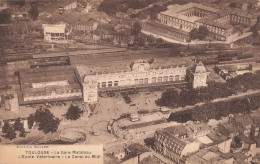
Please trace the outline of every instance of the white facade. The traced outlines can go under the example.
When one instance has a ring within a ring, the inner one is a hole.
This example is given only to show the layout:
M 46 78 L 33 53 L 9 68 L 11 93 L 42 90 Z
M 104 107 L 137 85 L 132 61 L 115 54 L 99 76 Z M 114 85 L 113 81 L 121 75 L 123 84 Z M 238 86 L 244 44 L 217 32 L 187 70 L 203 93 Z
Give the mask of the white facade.
M 112 89 L 118 87 L 127 87 L 140 85 L 144 85 L 160 83 L 166 82 L 183 81 L 186 79 L 186 72 L 187 68 L 186 66 L 165 68 L 151 69 L 148 63 L 136 63 L 133 67 L 132 71 L 126 72 L 115 73 L 103 74 L 86 74 L 89 68 L 84 66 L 77 66 L 76 74 L 81 82 L 82 83 L 83 91 L 84 102 L 90 102 L 92 103 L 97 101 L 98 96 L 94 96 L 97 92 L 98 89 L 107 89 L 111 88 Z
M 51 42 L 60 41 L 64 41 L 68 39 L 68 37 L 65 33 L 66 24 L 43 24 L 44 34 L 44 40 L 47 41 Z

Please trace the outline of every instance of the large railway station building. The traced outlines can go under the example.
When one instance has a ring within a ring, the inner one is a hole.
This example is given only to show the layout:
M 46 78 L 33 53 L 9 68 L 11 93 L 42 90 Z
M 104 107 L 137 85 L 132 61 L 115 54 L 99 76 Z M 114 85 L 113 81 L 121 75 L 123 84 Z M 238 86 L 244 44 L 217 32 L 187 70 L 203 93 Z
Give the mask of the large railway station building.
M 169 83 L 186 83 L 188 82 L 190 86 L 194 88 L 205 87 L 207 86 L 207 77 L 209 73 L 201 62 L 195 65 L 190 69 L 185 65 L 178 65 L 166 67 L 161 67 L 155 68 L 150 65 L 147 61 L 139 60 L 129 65 L 129 69 L 122 72 L 113 72 L 115 73 L 107 72 L 98 72 L 98 70 L 84 66 L 76 66 L 76 75 L 82 86 L 83 101 L 86 103 L 94 103 L 98 101 L 98 91 L 103 90 L 116 90 L 122 88 L 127 88 L 144 86 L 147 87 L 154 85 L 161 85 Z
M 61 63 L 53 63 L 53 60 L 40 61 L 45 63 L 45 65 L 42 63 L 35 66 L 35 62 L 30 62 L 30 67 L 26 69 L 19 69 L 19 79 L 21 91 L 18 95 L 19 103 L 21 105 L 40 103 L 51 101 L 59 101 L 79 99 L 83 99 L 84 103 L 95 103 L 98 101 L 100 92 L 105 92 L 125 90 L 140 88 L 169 86 L 174 85 L 188 85 L 193 88 L 206 87 L 209 73 L 202 63 L 198 63 L 194 65 L 194 62 L 190 60 L 181 60 L 177 58 L 158 58 L 150 60 L 152 58 L 136 59 L 133 63 L 133 60 L 105 61 L 92 61 L 91 58 L 86 58 L 76 57 L 76 59 L 71 61 L 73 65 L 58 65 Z M 52 65 L 50 67 L 46 66 L 47 62 Z M 39 62 L 38 59 L 35 61 Z

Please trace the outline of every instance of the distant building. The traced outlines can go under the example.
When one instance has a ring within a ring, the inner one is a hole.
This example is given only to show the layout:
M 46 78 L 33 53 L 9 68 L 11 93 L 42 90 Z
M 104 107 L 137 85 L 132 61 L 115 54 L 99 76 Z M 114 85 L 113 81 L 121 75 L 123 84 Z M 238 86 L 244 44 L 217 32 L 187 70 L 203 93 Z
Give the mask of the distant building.
M 220 75 L 223 79 L 227 80 L 233 78 L 234 78 L 238 75 L 243 75 L 243 74 L 252 72 L 253 68 L 253 66 L 256 66 L 249 63 L 239 63 L 235 64 L 222 64 L 216 65 L 214 69 L 216 73 Z
M 233 158 L 232 156 L 223 155 L 219 153 L 209 149 L 203 149 L 191 155 L 187 158 L 187 164 L 220 164 L 233 164 L 234 159 Z
M 220 124 L 218 128 L 220 133 L 223 135 L 228 136 L 226 137 L 234 138 L 234 137 L 239 135 L 239 130 L 233 125 L 229 123 L 222 123 L 224 124 Z
M 211 132 L 211 128 L 205 123 L 196 122 L 190 121 L 189 120 L 186 124 L 186 127 L 190 129 L 192 132 L 193 139 L 194 138 L 198 138 L 196 137 L 204 136 Z
M 142 145 L 141 145 L 137 143 L 133 143 L 135 144 L 128 145 L 125 149 L 125 154 L 126 154 L 124 158 L 122 158 L 120 164 L 137 164 L 143 159 L 147 157 L 151 156 L 151 151 L 147 148 Z
M 77 8 L 77 0 L 67 0 L 65 1 L 64 1 L 62 5 L 59 7 L 59 11 L 61 14 L 65 11 Z
M 256 23 L 256 16 L 250 13 L 246 13 L 240 9 L 230 9 L 224 8 L 223 10 L 208 6 L 192 2 L 184 5 L 179 5 L 177 4 L 168 6 L 168 10 L 160 13 L 158 17 L 161 23 L 167 26 L 169 26 L 176 30 L 180 30 L 184 32 L 184 31 L 189 33 L 193 28 L 199 28 L 199 26 L 206 26 L 209 32 L 209 36 L 218 40 L 222 40 L 224 41 L 230 37 L 233 32 L 234 26 L 239 25 L 246 27 L 250 27 Z
M 112 154 L 108 153 L 106 153 L 104 154 L 105 158 L 105 163 L 107 163 L 108 160 L 110 162 L 108 163 L 119 164 L 139 164 L 139 162 L 145 158 L 150 157 L 151 157 L 151 150 L 150 150 L 144 146 L 138 143 L 132 143 L 121 145 L 117 145 L 115 142 L 116 146 L 115 147 L 113 146 L 108 149 L 112 149 L 116 148 L 117 149 L 116 153 L 113 149 L 112 152 Z M 107 158 L 107 161 L 106 160 Z
M 89 33 L 96 30 L 98 25 L 98 22 L 94 21 L 95 20 L 92 20 L 88 21 L 78 21 L 70 23 L 70 27 L 71 26 L 73 31 L 81 31 L 85 33 Z
M 187 75 L 188 81 L 190 85 L 193 88 L 207 87 L 207 78 L 209 74 L 209 73 L 205 67 L 202 62 L 200 62 L 191 68 L 187 70 Z
M 232 138 L 231 138 L 228 136 L 222 134 L 218 132 L 212 132 L 208 134 L 207 134 L 206 138 L 206 142 L 203 143 L 206 148 L 208 147 L 212 147 L 213 146 L 217 147 L 218 151 L 222 153 L 230 153 L 231 148 Z
M 189 32 L 175 28 L 170 28 L 172 27 L 165 26 L 159 23 L 151 21 L 147 21 L 142 24 L 142 32 L 149 34 L 150 34 L 161 37 L 165 37 L 179 41 L 186 42 L 190 39 Z
M 68 33 L 65 32 L 66 26 L 66 24 L 43 24 L 42 27 L 43 25 L 44 33 L 44 39 L 45 41 L 54 42 L 63 42 L 68 40 Z
M 240 134 L 244 135 L 248 137 L 250 137 L 250 135 L 253 135 L 252 138 L 255 136 L 257 136 L 259 133 L 259 127 L 258 123 L 253 120 L 249 115 L 235 114 L 235 115 L 230 117 L 230 121 L 229 122 L 236 126 L 238 129 L 240 133 Z
M 191 133 L 185 126 L 181 125 L 177 126 L 166 128 L 165 129 L 156 131 L 154 137 L 155 141 L 154 145 L 154 149 L 156 152 L 161 154 L 170 159 L 175 163 L 182 164 L 186 163 L 186 157 L 192 153 L 199 151 L 200 147 L 200 142 L 196 141 L 192 138 L 190 138 L 190 133 Z
M 27 11 L 15 11 L 17 12 L 12 12 L 11 16 L 11 20 L 25 20 L 29 19 L 29 15 Z

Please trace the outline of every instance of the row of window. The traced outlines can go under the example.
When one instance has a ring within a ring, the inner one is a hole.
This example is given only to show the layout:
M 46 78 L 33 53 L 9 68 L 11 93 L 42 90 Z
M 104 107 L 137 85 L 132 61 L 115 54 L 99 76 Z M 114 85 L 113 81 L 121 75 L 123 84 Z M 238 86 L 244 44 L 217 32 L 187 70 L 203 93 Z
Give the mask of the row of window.
M 175 18 L 173 17 L 165 16 L 162 18 L 167 17 L 165 19 L 161 19 L 162 22 L 167 22 L 167 20 L 173 21 L 178 23 L 185 24 L 192 26 L 194 26 L 194 24 L 190 22 Z
M 176 76 L 171 76 L 157 77 L 153 77 L 151 78 L 151 82 L 148 81 L 150 81 L 149 78 L 146 78 L 134 79 L 134 84 L 144 84 L 161 82 L 176 81 L 185 80 L 185 77 L 180 77 L 180 75 L 174 75 Z M 107 82 L 98 82 L 97 87 L 99 88 L 114 87 L 119 86 L 119 81 L 109 81 Z M 124 85 L 125 84 L 131 84 L 131 79 L 129 79 L 125 81 L 123 80 L 120 81 L 120 84 Z
M 184 22 L 184 24 L 188 24 L 190 26 L 185 26 L 181 24 L 170 22 L 169 22 L 165 20 L 161 20 L 162 23 L 168 25 L 168 24 L 175 27 L 188 30 L 194 29 L 192 28 L 197 26 L 193 24 L 192 23 Z M 208 29 L 213 32 L 218 34 L 223 35 L 225 34 L 224 29 L 208 25 L 204 25 L 207 26 Z

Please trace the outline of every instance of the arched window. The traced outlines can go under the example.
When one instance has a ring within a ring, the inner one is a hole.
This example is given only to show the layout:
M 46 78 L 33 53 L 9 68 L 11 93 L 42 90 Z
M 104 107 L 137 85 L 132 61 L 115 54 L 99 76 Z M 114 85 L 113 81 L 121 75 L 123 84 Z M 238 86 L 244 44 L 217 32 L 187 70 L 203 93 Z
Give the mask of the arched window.
M 175 81 L 179 81 L 179 75 L 176 75 L 175 77 Z
M 158 82 L 162 82 L 162 77 L 158 77 Z
M 106 82 L 102 82 L 102 88 L 105 88 L 106 86 Z
M 164 76 L 163 78 L 163 82 L 167 82 L 168 80 L 168 76 Z
M 108 87 L 112 87 L 112 81 L 108 81 Z
M 114 81 L 114 86 L 118 86 L 118 81 Z

